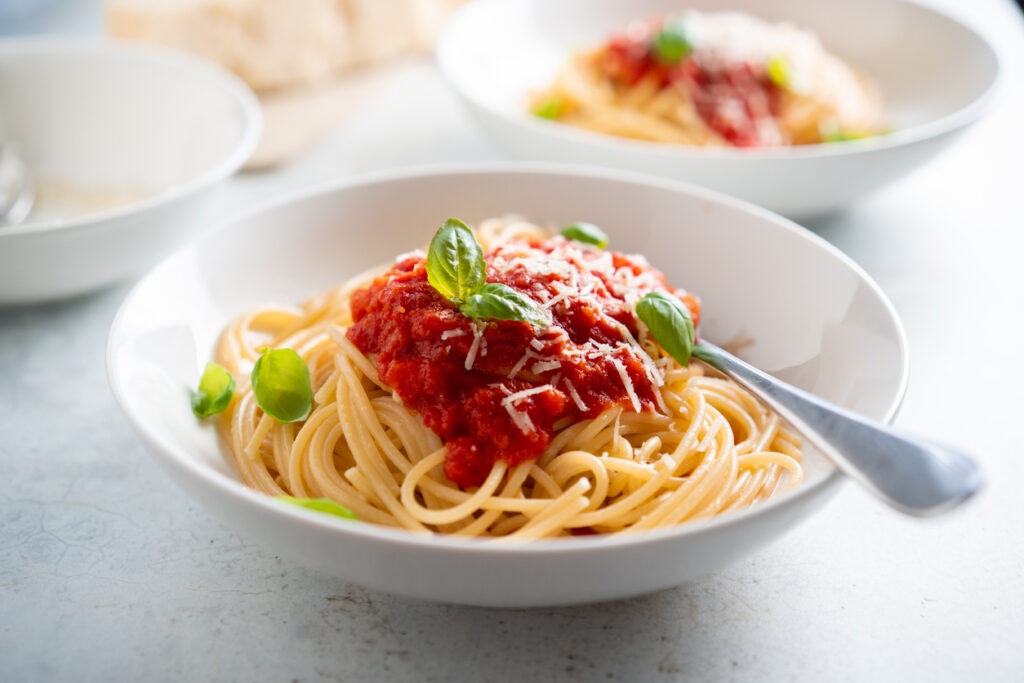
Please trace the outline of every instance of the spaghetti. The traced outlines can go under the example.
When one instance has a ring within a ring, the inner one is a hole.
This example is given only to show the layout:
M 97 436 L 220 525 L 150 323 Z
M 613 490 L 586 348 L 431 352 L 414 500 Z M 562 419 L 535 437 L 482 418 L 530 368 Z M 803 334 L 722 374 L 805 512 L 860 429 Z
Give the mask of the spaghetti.
M 816 35 L 788 24 L 770 24 L 743 13 L 707 13 L 688 11 L 678 15 L 637 21 L 596 49 L 574 56 L 550 88 L 534 97 L 531 106 L 535 114 L 589 130 L 634 139 L 689 145 L 755 147 L 809 144 L 878 135 L 884 130 L 882 99 L 876 85 L 869 78 L 823 49 Z
M 437 294 L 417 288 L 425 278 L 422 251 L 401 256 L 395 266 L 366 273 L 295 308 L 269 307 L 249 312 L 228 325 L 217 344 L 215 358 L 237 377 L 245 377 L 264 346 L 295 349 L 309 367 L 314 392 L 313 409 L 303 423 L 281 424 L 258 408 L 250 385 L 244 378 L 219 423 L 222 437 L 245 484 L 270 495 L 329 498 L 348 508 L 362 521 L 416 531 L 523 539 L 653 529 L 747 507 L 801 481 L 799 440 L 750 395 L 728 380 L 704 375 L 698 365 L 681 366 L 662 351 L 632 313 L 638 297 L 649 290 L 672 293 L 698 314 L 696 299 L 665 284 L 663 276 L 642 260 L 558 238 L 523 220 L 508 217 L 483 221 L 476 233 L 487 254 L 487 280 L 504 281 L 534 299 L 550 318 L 543 328 L 508 320 L 470 320 Z

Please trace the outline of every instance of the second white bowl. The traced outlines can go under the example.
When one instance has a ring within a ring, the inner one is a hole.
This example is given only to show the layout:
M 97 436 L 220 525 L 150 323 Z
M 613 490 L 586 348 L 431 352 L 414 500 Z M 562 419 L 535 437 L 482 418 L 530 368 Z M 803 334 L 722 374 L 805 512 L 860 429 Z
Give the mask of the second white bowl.
M 987 42 L 970 28 L 937 11 L 900 0 L 686 0 L 477 0 L 460 10 L 449 22 L 438 45 L 439 68 L 487 136 L 514 158 L 579 162 L 645 172 L 683 180 L 732 194 L 792 217 L 806 217 L 831 211 L 899 178 L 940 152 L 958 132 L 987 110 L 999 72 L 998 58 Z M 595 45 L 633 20 L 685 8 L 709 11 L 740 10 L 770 21 L 788 21 L 817 33 L 826 49 L 858 66 L 877 80 L 884 94 L 894 130 L 889 135 L 848 142 L 775 149 L 702 148 L 617 138 L 541 119 L 528 114 L 528 93 L 546 88 L 576 50 Z

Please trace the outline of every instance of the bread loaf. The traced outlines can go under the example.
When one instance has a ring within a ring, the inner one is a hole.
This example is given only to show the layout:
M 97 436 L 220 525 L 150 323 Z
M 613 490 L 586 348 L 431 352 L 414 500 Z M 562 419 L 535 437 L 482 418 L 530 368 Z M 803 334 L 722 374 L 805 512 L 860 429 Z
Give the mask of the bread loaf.
M 112 0 L 107 3 L 107 31 L 112 37 L 150 42 L 187 51 L 215 61 L 230 69 L 256 90 L 264 91 L 321 81 L 351 67 L 379 61 L 418 50 L 429 49 L 444 19 L 465 0 Z

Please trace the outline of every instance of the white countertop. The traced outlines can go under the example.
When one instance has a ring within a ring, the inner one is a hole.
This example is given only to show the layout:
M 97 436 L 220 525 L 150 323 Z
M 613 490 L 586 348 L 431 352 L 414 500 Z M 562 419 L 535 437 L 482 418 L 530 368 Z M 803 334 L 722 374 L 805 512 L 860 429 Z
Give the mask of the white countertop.
M 46 306 L 0 310 L 0 681 L 97 680 L 662 680 L 691 677 L 701 680 L 1024 680 L 1024 504 L 1018 486 L 1024 479 L 1024 373 L 1020 357 L 1024 323 L 1024 21 L 1008 0 L 987 0 L 960 7 L 944 1 L 989 35 L 1005 57 L 1006 76 L 1003 103 L 940 159 L 854 208 L 809 226 L 863 265 L 892 299 L 907 328 L 912 377 L 898 426 L 971 449 L 982 460 L 990 485 L 965 508 L 940 519 L 921 521 L 899 516 L 850 484 L 822 512 L 770 547 L 720 573 L 640 599 L 580 607 L 527 610 L 490 610 L 421 603 L 377 593 L 310 571 L 245 541 L 190 501 L 155 465 L 120 414 L 107 387 L 103 355 L 107 329 L 128 286 Z M 223 217 L 282 192 L 373 169 L 430 162 L 499 158 L 473 127 L 429 63 L 411 61 L 364 76 L 368 96 L 329 140 L 282 171 L 238 177 L 219 197 L 214 213 Z M 57 9 L 40 25 L 63 32 L 96 30 L 95 13 Z

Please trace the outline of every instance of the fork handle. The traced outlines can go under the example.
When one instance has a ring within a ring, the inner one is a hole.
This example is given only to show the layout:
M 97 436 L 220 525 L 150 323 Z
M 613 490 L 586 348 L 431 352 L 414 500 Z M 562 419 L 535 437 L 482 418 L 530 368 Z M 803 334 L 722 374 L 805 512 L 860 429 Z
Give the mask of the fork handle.
M 703 341 L 695 348 L 694 357 L 720 371 L 746 388 L 787 421 L 840 470 L 896 509 L 914 516 L 931 516 L 953 509 L 981 488 L 984 479 L 974 459 L 959 450 L 900 433 L 892 428 L 839 407 L 770 376 L 712 344 Z

